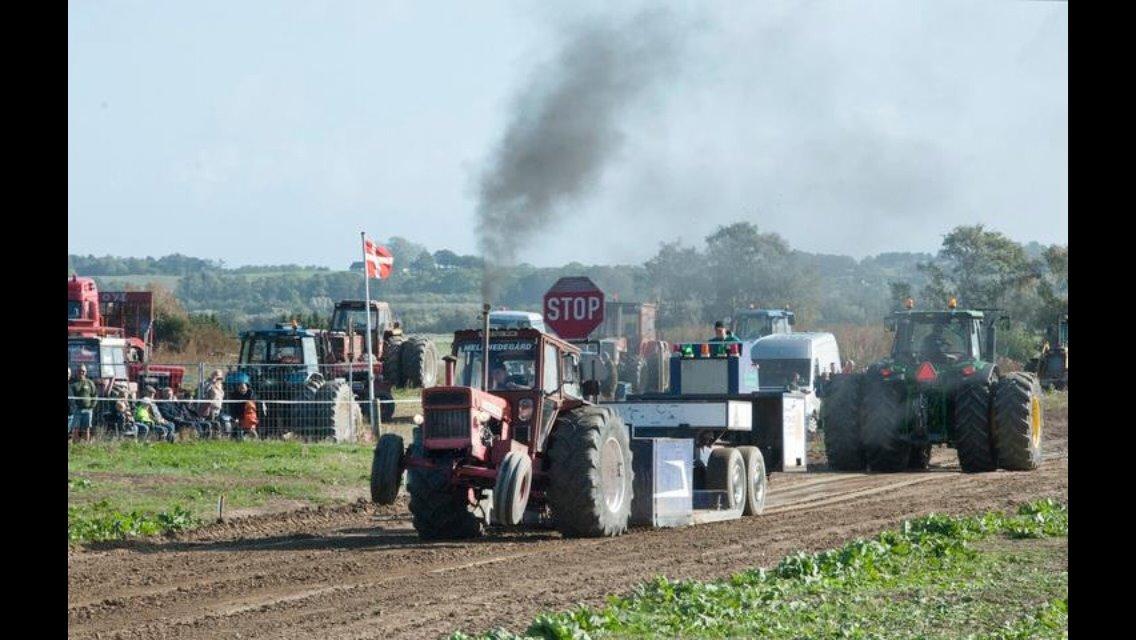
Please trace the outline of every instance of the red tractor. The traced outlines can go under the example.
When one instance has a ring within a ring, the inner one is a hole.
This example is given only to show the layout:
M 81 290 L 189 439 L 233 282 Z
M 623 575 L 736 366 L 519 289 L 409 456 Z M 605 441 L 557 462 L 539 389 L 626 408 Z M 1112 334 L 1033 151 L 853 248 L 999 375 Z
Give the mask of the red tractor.
M 631 393 L 662 392 L 668 389 L 670 345 L 658 339 L 655 326 L 658 305 L 649 303 L 606 301 L 603 324 L 592 334 L 591 339 L 601 341 L 615 340 L 616 364 L 618 372 L 618 381 L 631 384 Z
M 550 523 L 567 536 L 618 536 L 627 530 L 631 511 L 633 476 L 629 429 L 615 411 L 586 401 L 585 396 L 595 397 L 597 383 L 578 381 L 580 350 L 572 344 L 536 329 L 490 330 L 456 331 L 450 356 L 446 358 L 445 384 L 422 391 L 423 415 L 414 416 L 418 425 L 412 446 L 406 451 L 400 435 L 384 434 L 375 449 L 371 483 L 372 499 L 381 504 L 393 503 L 405 468 L 414 527 L 423 539 L 467 538 L 481 535 L 486 524 Z
M 423 336 L 404 336 L 399 322 L 395 321 L 389 303 L 371 300 L 372 351 L 382 364 L 382 372 L 389 391 L 390 386 L 427 388 L 437 383 L 438 354 L 433 342 Z M 331 350 L 343 354 L 351 353 L 365 355 L 366 319 L 364 312 L 365 300 L 344 300 L 336 303 L 327 335 L 332 342 Z M 353 335 L 353 345 L 349 346 L 346 339 Z
M 152 292 L 130 291 L 99 292 L 94 280 L 73 275 L 68 281 L 68 319 L 69 361 L 72 353 L 106 352 L 98 357 L 114 366 L 124 364 L 127 378 L 133 383 L 141 383 L 159 387 L 180 387 L 186 370 L 179 366 L 149 364 L 153 341 L 153 296 Z M 121 345 L 120 340 L 125 340 L 125 348 Z

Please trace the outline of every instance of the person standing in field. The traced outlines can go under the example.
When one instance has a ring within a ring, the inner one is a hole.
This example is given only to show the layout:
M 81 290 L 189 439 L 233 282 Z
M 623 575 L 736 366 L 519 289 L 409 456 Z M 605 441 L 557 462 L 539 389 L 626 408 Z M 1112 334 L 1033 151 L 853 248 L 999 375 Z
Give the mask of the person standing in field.
M 72 402 L 72 410 L 71 431 L 73 439 L 79 439 L 79 431 L 83 431 L 83 440 L 90 441 L 93 418 L 93 413 L 96 403 L 98 392 L 94 382 L 87 378 L 87 365 L 80 365 L 78 369 L 78 379 L 69 385 L 70 396 L 74 398 Z

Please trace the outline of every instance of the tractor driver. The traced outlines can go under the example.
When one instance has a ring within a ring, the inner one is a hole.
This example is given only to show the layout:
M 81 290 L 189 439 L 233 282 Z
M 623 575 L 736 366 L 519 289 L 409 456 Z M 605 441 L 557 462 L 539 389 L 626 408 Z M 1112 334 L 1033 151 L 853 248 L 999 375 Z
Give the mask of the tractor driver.
M 491 390 L 499 390 L 524 389 L 525 387 L 517 384 L 512 381 L 504 364 L 498 362 L 492 365 L 491 372 Z
M 950 352 L 954 351 L 950 338 L 945 333 L 946 323 L 937 323 L 933 325 L 932 331 L 922 340 L 920 351 L 923 357 L 928 359 L 941 361 L 957 359 L 957 356 Z
M 717 320 L 714 325 L 715 336 L 707 342 L 741 342 L 741 340 L 734 336 L 723 321 Z

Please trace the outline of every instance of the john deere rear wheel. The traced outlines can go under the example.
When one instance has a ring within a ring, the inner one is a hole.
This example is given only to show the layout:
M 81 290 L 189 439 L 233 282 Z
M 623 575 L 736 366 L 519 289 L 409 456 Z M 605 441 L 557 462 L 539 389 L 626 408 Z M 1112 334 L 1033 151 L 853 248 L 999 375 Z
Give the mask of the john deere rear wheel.
M 867 465 L 860 433 L 860 418 L 863 375 L 835 376 L 830 382 L 821 406 L 821 422 L 824 439 L 826 457 L 830 468 L 839 471 L 863 471 Z
M 990 415 L 990 387 L 984 382 L 973 382 L 962 386 L 956 394 L 954 419 L 956 436 L 955 445 L 962 471 L 970 473 L 991 471 L 995 469 L 994 449 L 991 444 Z
M 898 472 L 907 468 L 910 458 L 911 444 L 903 432 L 904 410 L 900 387 L 877 379 L 868 379 L 865 384 L 864 399 L 862 405 L 861 435 L 867 463 L 870 469 L 877 472 Z
M 999 467 L 1008 470 L 1033 470 L 1041 463 L 1041 445 L 1043 416 L 1040 403 L 1041 389 L 1035 377 L 1022 372 L 1011 372 L 1000 379 L 995 387 L 992 431 L 995 455 Z

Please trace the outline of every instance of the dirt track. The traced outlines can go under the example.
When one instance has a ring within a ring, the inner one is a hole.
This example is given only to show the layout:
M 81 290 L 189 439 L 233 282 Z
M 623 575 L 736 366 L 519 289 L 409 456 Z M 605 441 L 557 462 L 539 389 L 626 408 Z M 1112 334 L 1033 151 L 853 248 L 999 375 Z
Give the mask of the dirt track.
M 471 633 L 503 625 L 521 632 L 538 611 L 565 609 L 578 602 L 594 603 L 652 576 L 715 578 L 744 568 L 772 565 L 792 550 L 829 548 L 855 536 L 871 534 L 907 518 L 932 512 L 963 513 L 1006 507 L 1041 496 L 1068 499 L 1067 416 L 1046 415 L 1046 463 L 1033 473 L 960 474 L 953 450 L 937 449 L 928 472 L 881 475 L 825 473 L 773 474 L 766 513 L 762 517 L 674 530 L 638 530 L 617 539 L 565 540 L 550 532 L 493 535 L 472 543 L 420 544 L 410 527 L 403 502 L 381 511 L 362 506 L 257 519 L 201 530 L 179 541 L 70 552 L 68 606 L 69 634 L 75 638 L 432 638 L 460 629 Z

